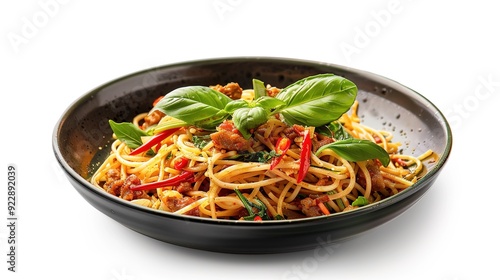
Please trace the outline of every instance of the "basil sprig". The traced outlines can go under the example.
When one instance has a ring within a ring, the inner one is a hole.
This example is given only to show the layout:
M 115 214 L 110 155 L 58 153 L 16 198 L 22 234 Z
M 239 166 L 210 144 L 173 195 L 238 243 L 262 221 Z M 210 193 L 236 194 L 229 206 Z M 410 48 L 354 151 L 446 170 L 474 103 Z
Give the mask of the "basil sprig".
M 259 93 L 254 101 L 232 100 L 224 94 L 210 88 L 202 86 L 194 86 L 179 88 L 165 95 L 154 108 L 168 115 L 181 120 L 188 124 L 208 128 L 214 128 L 225 119 L 232 118 L 235 125 L 245 138 L 250 138 L 252 129 L 266 122 L 269 117 L 279 112 L 287 124 L 297 124 L 307 126 L 319 126 L 327 124 L 337 119 L 344 113 L 348 111 L 356 99 L 357 88 L 354 83 L 342 77 L 331 74 L 320 74 L 302 79 L 284 88 L 275 98 L 267 96 L 261 96 L 262 90 L 262 83 L 254 80 L 253 85 Z

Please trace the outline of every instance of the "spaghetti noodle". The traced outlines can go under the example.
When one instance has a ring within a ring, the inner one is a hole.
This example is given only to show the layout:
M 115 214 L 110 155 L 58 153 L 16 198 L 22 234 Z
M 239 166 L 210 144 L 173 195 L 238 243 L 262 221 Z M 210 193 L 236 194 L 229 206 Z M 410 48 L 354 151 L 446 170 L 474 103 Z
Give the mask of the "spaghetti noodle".
M 419 157 L 397 153 L 401 144 L 393 141 L 393 135 L 387 131 L 377 130 L 362 124 L 357 114 L 359 103 L 354 101 L 348 112 L 329 124 L 329 128 L 288 124 L 277 114 L 251 130 L 251 138 L 244 138 L 231 119 L 223 120 L 214 131 L 193 125 L 183 125 L 172 130 L 166 137 L 143 152 L 135 153 L 129 142 L 116 136 L 109 155 L 92 176 L 90 183 L 114 195 L 146 207 L 177 214 L 198 216 L 216 219 L 242 219 L 259 221 L 269 219 L 294 219 L 347 211 L 382 200 L 412 186 L 423 171 L 423 159 L 433 154 L 430 150 Z M 336 150 L 327 147 L 343 139 L 368 141 L 385 150 L 390 160 L 384 166 L 378 158 L 354 161 L 346 159 Z M 143 131 L 171 123 L 184 123 L 175 117 L 153 110 L 136 116 L 132 122 L 133 127 Z M 234 99 L 255 100 L 255 90 L 242 90 L 235 82 L 224 86 L 210 87 Z M 276 96 L 280 89 L 268 86 L 264 89 L 269 96 Z M 140 140 L 144 143 L 151 141 L 152 136 L 144 134 Z M 305 168 L 303 180 L 297 179 L 301 168 Z M 309 168 L 303 166 L 306 160 Z

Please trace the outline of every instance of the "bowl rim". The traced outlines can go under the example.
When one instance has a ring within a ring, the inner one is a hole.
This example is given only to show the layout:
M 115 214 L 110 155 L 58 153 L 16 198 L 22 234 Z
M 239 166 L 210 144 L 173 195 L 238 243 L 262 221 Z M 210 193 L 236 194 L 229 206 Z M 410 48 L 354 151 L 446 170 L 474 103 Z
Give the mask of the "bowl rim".
M 56 158 L 65 173 L 79 183 L 81 187 L 103 198 L 123 206 L 145 213 L 167 218 L 199 223 L 206 223 L 216 225 L 262 226 L 280 226 L 294 224 L 309 223 L 322 220 L 342 219 L 361 215 L 382 209 L 405 199 L 418 191 L 435 178 L 445 165 L 451 153 L 453 142 L 452 130 L 447 120 L 441 110 L 422 94 L 396 81 L 381 75 L 367 71 L 337 64 L 320 61 L 282 57 L 254 56 L 237 56 L 233 57 L 226 57 L 198 59 L 172 63 L 151 67 L 124 75 L 104 83 L 88 91 L 69 104 L 56 122 L 52 135 L 52 147 Z M 318 66 L 318 65 L 359 75 L 367 79 L 377 81 L 397 89 L 412 99 L 424 104 L 433 111 L 435 116 L 444 129 L 446 140 L 446 146 L 431 170 L 410 187 L 394 195 L 374 203 L 345 212 L 339 212 L 321 216 L 287 220 L 272 220 L 259 222 L 240 220 L 225 220 L 175 214 L 150 208 L 132 203 L 112 195 L 96 187 L 70 167 L 64 159 L 60 150 L 58 135 L 65 120 L 74 110 L 78 109 L 78 105 L 92 98 L 99 90 L 110 86 L 122 80 L 163 69 L 187 66 L 199 66 L 209 64 L 239 62 L 257 62 L 255 61 L 286 63 L 300 65 Z

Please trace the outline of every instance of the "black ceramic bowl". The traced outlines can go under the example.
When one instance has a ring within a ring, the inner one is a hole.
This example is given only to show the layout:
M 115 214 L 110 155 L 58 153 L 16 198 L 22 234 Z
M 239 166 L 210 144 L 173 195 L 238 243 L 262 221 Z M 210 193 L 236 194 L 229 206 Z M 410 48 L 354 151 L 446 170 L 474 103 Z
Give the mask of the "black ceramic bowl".
M 53 135 L 53 147 L 56 158 L 73 186 L 91 205 L 118 222 L 133 230 L 159 240 L 182 246 L 212 251 L 235 253 L 276 253 L 311 249 L 324 244 L 341 241 L 357 236 L 398 216 L 419 200 L 434 182 L 444 165 L 451 151 L 452 139 L 450 128 L 442 113 L 426 98 L 401 84 L 375 74 L 330 64 L 291 59 L 271 58 L 241 57 L 186 62 L 153 68 L 122 77 L 101 86 L 84 95 L 69 106 L 56 125 Z M 296 220 L 267 221 L 263 223 L 240 221 L 226 221 L 176 215 L 139 206 L 113 196 L 91 185 L 88 180 L 100 157 L 104 157 L 102 148 L 110 144 L 112 132 L 108 125 L 108 120 L 129 121 L 137 114 L 150 110 L 152 102 L 159 96 L 181 86 L 224 84 L 235 80 L 244 88 L 251 88 L 252 77 L 278 87 L 283 87 L 304 77 L 320 73 L 333 73 L 350 79 L 358 86 L 359 114 L 363 122 L 376 128 L 394 131 L 396 141 L 402 142 L 403 152 L 418 155 L 430 148 L 440 155 L 439 160 L 429 165 L 426 175 L 410 188 L 388 199 L 349 212 Z

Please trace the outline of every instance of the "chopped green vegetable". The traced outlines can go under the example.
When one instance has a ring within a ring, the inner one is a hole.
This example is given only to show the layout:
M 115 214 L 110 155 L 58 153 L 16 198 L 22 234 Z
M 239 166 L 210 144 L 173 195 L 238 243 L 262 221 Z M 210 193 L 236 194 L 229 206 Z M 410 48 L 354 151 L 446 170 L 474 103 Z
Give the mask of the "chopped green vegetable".
M 345 208 L 344 204 L 341 198 L 337 198 L 335 201 L 337 202 L 337 204 L 341 210 L 344 210 Z M 328 191 L 327 193 L 328 195 L 332 195 L 337 193 L 336 191 L 332 190 L 333 191 Z
M 248 153 L 238 154 L 234 156 L 230 157 L 228 157 L 228 159 L 241 161 L 244 162 L 256 162 L 265 163 L 277 156 L 276 152 L 274 151 L 269 152 L 265 151 L 258 151 L 260 152 Z
M 354 206 L 364 206 L 369 204 L 368 198 L 367 200 L 364 196 L 358 196 L 358 198 L 357 199 L 353 201 L 351 205 Z
M 194 146 L 200 149 L 203 149 L 211 140 L 210 135 L 207 135 L 203 136 L 193 136 L 192 139 Z
M 255 201 L 257 201 L 257 204 L 250 202 L 238 189 L 234 189 L 234 190 L 238 197 L 242 202 L 246 210 L 248 211 L 249 215 L 244 217 L 243 218 L 243 219 L 248 220 L 270 220 L 270 219 L 267 213 L 267 208 L 263 202 L 256 198 L 255 197 Z M 254 208 L 259 212 L 255 213 L 254 212 L 253 207 Z

